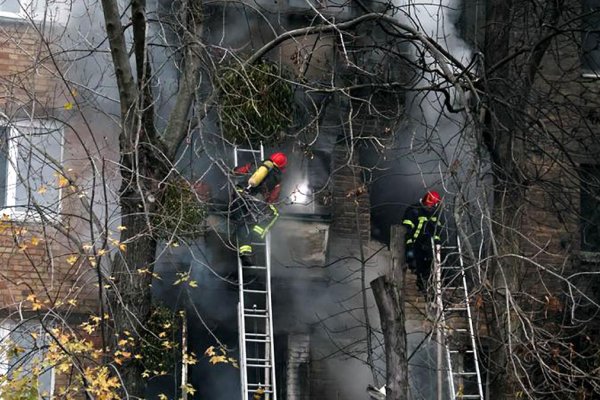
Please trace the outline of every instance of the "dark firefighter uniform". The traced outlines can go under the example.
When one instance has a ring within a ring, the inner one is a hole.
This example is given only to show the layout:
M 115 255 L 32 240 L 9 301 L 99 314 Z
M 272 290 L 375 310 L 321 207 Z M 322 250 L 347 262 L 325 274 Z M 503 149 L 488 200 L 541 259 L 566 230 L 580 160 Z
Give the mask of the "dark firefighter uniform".
M 440 220 L 440 208 L 436 206 L 439 204 L 440 198 L 438 192 L 428 192 L 421 202 L 411 205 L 405 212 L 402 223 L 406 227 L 405 246 L 405 258 L 409 268 L 412 271 L 417 275 L 417 286 L 420 291 L 426 292 L 427 283 L 430 277 L 433 259 L 432 238 L 435 245 L 441 243 L 441 236 L 440 238 L 442 224 Z
M 235 200 L 232 203 L 232 213 L 240 224 L 237 232 L 238 252 L 243 265 L 252 265 L 254 261 L 252 242 L 264 239 L 267 234 L 279 217 L 279 213 L 274 204 L 278 199 L 281 191 L 281 182 L 283 169 L 287 163 L 287 159 L 283 153 L 276 153 L 262 163 L 254 172 L 250 163 L 235 168 L 234 173 L 240 175 L 246 175 L 252 174 L 245 185 L 238 186 Z

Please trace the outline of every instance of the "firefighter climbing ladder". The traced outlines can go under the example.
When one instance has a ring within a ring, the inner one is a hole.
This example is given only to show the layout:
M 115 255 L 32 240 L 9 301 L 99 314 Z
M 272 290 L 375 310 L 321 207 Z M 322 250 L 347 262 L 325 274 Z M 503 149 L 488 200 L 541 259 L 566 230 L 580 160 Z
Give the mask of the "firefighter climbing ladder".
M 276 391 L 274 345 L 272 317 L 271 294 L 270 234 L 266 234 L 264 241 L 252 243 L 254 253 L 255 265 L 249 266 L 243 266 L 239 254 L 237 259 L 238 267 L 239 292 L 238 315 L 240 357 L 240 367 L 242 400 L 256 399 L 276 400 Z M 264 149 L 262 145 L 259 150 L 234 148 L 234 165 L 240 165 L 240 157 L 244 155 L 250 155 L 255 163 L 264 159 Z
M 461 251 L 460 240 L 457 236 L 457 246 L 451 246 L 445 247 L 435 246 L 435 257 L 434 264 L 436 292 L 436 301 L 438 313 L 438 339 L 443 345 L 447 364 L 449 399 L 454 400 L 465 400 L 470 399 L 483 400 L 482 380 L 479 365 L 479 361 L 475 337 L 475 333 L 469 298 L 469 294 L 463 257 Z M 441 253 L 442 249 L 449 255 L 442 260 Z M 455 258 L 459 262 L 449 262 Z M 442 354 L 437 353 L 441 360 Z

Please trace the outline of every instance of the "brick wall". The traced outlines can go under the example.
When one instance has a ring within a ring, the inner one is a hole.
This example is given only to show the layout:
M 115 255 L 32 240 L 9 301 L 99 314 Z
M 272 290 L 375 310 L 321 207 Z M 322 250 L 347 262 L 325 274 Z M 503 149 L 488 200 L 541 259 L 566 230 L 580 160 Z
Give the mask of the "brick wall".
M 358 232 L 363 240 L 370 240 L 370 202 L 368 192 L 363 180 L 358 163 L 358 148 L 351 152 L 346 141 L 340 141 L 334 149 L 333 157 L 332 194 L 332 205 L 333 215 L 331 227 L 331 232 L 342 238 L 358 239 Z
M 0 18 L 0 94 L 0 108 L 10 117 L 16 116 L 22 117 L 30 113 L 34 108 L 38 113 L 41 108 L 46 113 L 53 108 L 59 92 L 59 82 L 53 78 L 55 69 L 48 55 L 47 47 L 40 42 L 37 28 L 24 21 Z
M 310 400 L 310 387 L 309 383 L 310 375 L 309 371 L 310 351 L 310 336 L 307 334 L 289 334 L 288 339 L 287 370 L 287 400 Z

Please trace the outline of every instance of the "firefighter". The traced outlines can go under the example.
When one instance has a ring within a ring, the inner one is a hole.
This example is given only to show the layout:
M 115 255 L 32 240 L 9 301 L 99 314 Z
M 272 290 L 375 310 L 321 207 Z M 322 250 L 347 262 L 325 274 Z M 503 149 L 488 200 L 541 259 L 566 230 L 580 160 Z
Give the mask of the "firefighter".
M 408 207 L 404 215 L 402 223 L 406 228 L 405 259 L 410 270 L 417 275 L 417 287 L 421 292 L 426 293 L 427 283 L 430 277 L 433 258 L 432 238 L 434 244 L 438 244 L 442 241 L 440 236 L 442 225 L 440 219 L 440 208 L 441 198 L 438 192 L 432 190 L 427 192 L 419 202 Z
M 246 266 L 254 264 L 254 254 L 251 241 L 263 240 L 280 215 L 274 204 L 278 199 L 281 191 L 282 175 L 287 164 L 287 156 L 281 152 L 275 152 L 267 159 L 263 161 L 257 169 L 253 171 L 251 162 L 233 169 L 235 174 L 245 176 L 250 175 L 248 180 L 236 188 L 237 194 L 232 211 L 240 223 L 238 231 L 238 251 L 242 264 Z

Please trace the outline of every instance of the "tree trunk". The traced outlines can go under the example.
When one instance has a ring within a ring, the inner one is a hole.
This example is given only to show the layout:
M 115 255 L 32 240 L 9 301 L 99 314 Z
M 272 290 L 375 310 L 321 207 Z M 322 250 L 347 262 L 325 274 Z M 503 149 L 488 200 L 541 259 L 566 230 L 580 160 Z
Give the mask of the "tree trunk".
M 389 275 L 379 277 L 371 282 L 371 286 L 379 312 L 382 330 L 384 335 L 386 359 L 386 400 L 408 400 L 408 390 L 409 386 L 408 377 L 407 346 L 407 339 L 405 325 L 405 311 L 404 307 L 405 277 L 403 242 L 405 231 L 401 226 L 392 226 L 391 238 L 392 268 Z
M 120 242 L 126 244 L 127 248 L 115 257 L 112 274 L 114 278 L 115 290 L 110 292 L 109 301 L 115 331 L 111 338 L 111 349 L 113 353 L 116 349 L 118 340 L 125 338 L 124 332 L 129 331 L 137 341 L 139 350 L 139 346 L 144 329 L 143 325 L 148 319 L 151 309 L 151 291 L 152 273 L 139 274 L 137 269 L 147 269 L 153 272 L 156 250 L 156 240 L 149 234 L 147 224 L 147 214 L 140 212 L 140 201 L 134 197 L 123 197 L 121 201 L 122 223 L 127 229 L 121 232 Z M 124 368 L 120 368 L 122 383 L 127 398 L 144 398 L 146 382 L 142 375 L 144 369 L 141 363 L 130 360 L 128 365 Z

